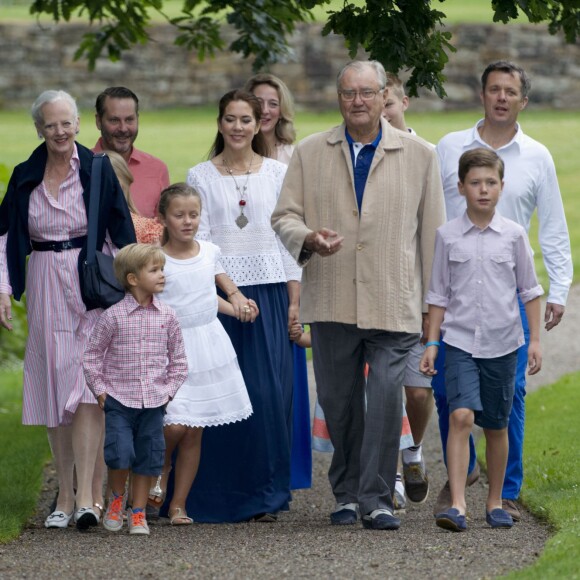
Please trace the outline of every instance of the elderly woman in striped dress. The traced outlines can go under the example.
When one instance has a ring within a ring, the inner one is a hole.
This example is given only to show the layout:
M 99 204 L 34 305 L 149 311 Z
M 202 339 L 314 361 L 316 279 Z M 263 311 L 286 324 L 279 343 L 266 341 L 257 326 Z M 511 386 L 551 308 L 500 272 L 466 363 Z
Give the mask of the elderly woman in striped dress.
M 27 313 L 29 332 L 24 361 L 23 425 L 46 425 L 58 475 L 59 493 L 55 510 L 44 522 L 47 528 L 66 528 L 73 517 L 78 529 L 85 529 L 98 523 L 102 501 L 102 486 L 93 486 L 93 475 L 98 449 L 102 444 L 103 414 L 85 383 L 82 367 L 82 358 L 91 331 L 101 309 L 86 309 L 79 282 L 79 267 L 86 253 L 87 206 L 90 195 L 90 178 L 93 153 L 74 141 L 79 129 L 79 116 L 74 98 L 63 91 L 45 91 L 36 100 L 31 111 L 37 134 L 44 142 L 34 151 L 29 159 L 15 168 L 0 208 L 0 326 L 12 330 L 10 294 L 19 301 L 24 291 L 26 276 Z M 134 229 L 123 193 L 107 158 L 103 166 L 100 219 L 97 229 L 97 247 L 103 247 L 106 235 L 118 248 L 135 241 Z M 77 489 L 73 490 L 73 471 L 76 471 Z M 27 267 L 25 258 L 31 253 Z

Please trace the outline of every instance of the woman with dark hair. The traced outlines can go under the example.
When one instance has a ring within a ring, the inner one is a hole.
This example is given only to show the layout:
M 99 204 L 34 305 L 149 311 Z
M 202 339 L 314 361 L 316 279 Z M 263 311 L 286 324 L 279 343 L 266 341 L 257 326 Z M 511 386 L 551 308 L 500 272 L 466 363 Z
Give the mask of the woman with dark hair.
M 234 346 L 254 411 L 250 418 L 242 422 L 222 426 L 204 434 L 200 468 L 187 502 L 188 513 L 198 522 L 275 521 L 279 511 L 287 509 L 290 498 L 290 449 L 292 437 L 292 346 L 288 337 L 289 314 L 295 312 L 298 306 L 301 271 L 270 227 L 270 218 L 278 197 L 286 170 L 286 165 L 267 157 L 268 151 L 260 130 L 261 106 L 256 96 L 241 90 L 233 90 L 223 96 L 219 103 L 218 132 L 210 153 L 210 160 L 193 167 L 189 172 L 187 182 L 201 194 L 203 205 L 197 239 L 210 240 L 221 248 L 223 267 L 229 278 L 216 278 L 224 296 L 234 307 L 237 319 L 229 317 L 220 318 Z M 262 312 L 253 324 L 243 324 L 251 315 L 246 309 L 247 299 L 254 299 Z
M 64 91 L 49 90 L 42 93 L 32 106 L 32 116 L 37 134 L 44 142 L 33 151 L 29 159 L 15 168 L 0 208 L 0 325 L 11 331 L 11 294 L 19 301 L 26 287 L 28 334 L 24 363 L 23 400 L 23 425 L 46 425 L 59 483 L 59 491 L 55 508 L 45 521 L 46 528 L 66 528 L 74 517 L 77 528 L 83 530 L 98 523 L 101 514 L 103 499 L 102 479 L 93 478 L 98 450 L 103 443 L 104 418 L 95 398 L 86 385 L 82 367 L 82 359 L 93 326 L 102 311 L 86 299 L 79 283 L 80 267 L 86 255 L 88 204 L 92 193 L 90 189 L 93 153 L 75 141 L 79 128 L 78 110 L 74 99 Z M 107 247 L 106 236 L 119 248 L 135 241 L 135 233 L 125 198 L 108 159 L 103 162 L 97 230 L 97 249 Z M 73 470 L 76 474 L 76 493 L 73 488 Z
M 246 82 L 245 89 L 257 96 L 262 108 L 261 131 L 269 147 L 269 156 L 288 165 L 293 152 L 296 133 L 293 123 L 294 115 L 293 98 L 287 86 L 280 78 L 268 73 L 260 73 L 253 76 Z M 312 483 L 312 459 L 310 427 L 310 409 L 306 355 L 305 349 L 294 343 L 293 378 L 293 434 L 291 456 L 291 489 L 310 488 Z M 299 314 L 298 308 L 290 321 L 289 332 L 292 327 L 292 322 L 298 322 Z

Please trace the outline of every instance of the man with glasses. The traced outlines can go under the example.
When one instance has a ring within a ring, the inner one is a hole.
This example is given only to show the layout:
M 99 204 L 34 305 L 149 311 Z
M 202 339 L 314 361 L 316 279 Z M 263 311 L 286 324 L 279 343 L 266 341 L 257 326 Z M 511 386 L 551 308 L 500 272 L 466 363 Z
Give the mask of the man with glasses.
M 414 136 L 393 129 L 381 116 L 386 96 L 386 74 L 381 63 L 354 61 L 345 66 L 337 78 L 338 104 L 345 123 L 326 132 L 311 136 L 300 142 L 292 158 L 271 223 L 292 255 L 304 268 L 301 298 L 301 321 L 311 324 L 314 364 L 319 401 L 323 409 L 334 450 L 329 477 L 337 505 L 331 516 L 332 525 L 355 524 L 360 512 L 365 529 L 397 529 L 401 523 L 393 514 L 392 495 L 395 485 L 402 414 L 402 385 L 407 353 L 418 340 L 422 327 L 423 297 L 429 282 L 436 228 L 444 223 L 444 200 L 434 148 Z M 364 375 L 365 361 L 370 368 L 366 385 Z

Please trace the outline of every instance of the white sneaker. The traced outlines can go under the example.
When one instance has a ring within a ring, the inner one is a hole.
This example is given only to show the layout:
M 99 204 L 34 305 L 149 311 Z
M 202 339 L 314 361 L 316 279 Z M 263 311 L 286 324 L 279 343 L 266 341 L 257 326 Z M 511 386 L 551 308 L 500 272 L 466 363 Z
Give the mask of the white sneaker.
M 401 474 L 397 473 L 396 478 L 395 488 L 393 496 L 393 504 L 395 513 L 404 513 L 406 508 L 405 488 L 403 483 Z

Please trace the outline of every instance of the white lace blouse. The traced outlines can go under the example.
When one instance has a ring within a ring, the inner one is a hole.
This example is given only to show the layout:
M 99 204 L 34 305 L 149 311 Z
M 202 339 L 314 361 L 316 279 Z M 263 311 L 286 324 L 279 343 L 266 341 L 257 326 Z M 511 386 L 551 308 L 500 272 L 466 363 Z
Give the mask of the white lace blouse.
M 197 239 L 211 241 L 221 248 L 221 262 L 228 276 L 239 286 L 286 282 L 290 280 L 301 281 L 301 270 L 285 248 L 271 227 L 270 219 L 279 195 L 287 166 L 273 159 L 264 158 L 259 172 L 234 177 L 239 187 L 247 186 L 244 210 L 248 223 L 242 230 L 235 222 L 240 214 L 240 195 L 233 177 L 222 175 L 211 161 L 203 162 L 190 169 L 186 181 L 198 191 L 202 199 L 201 219 Z

